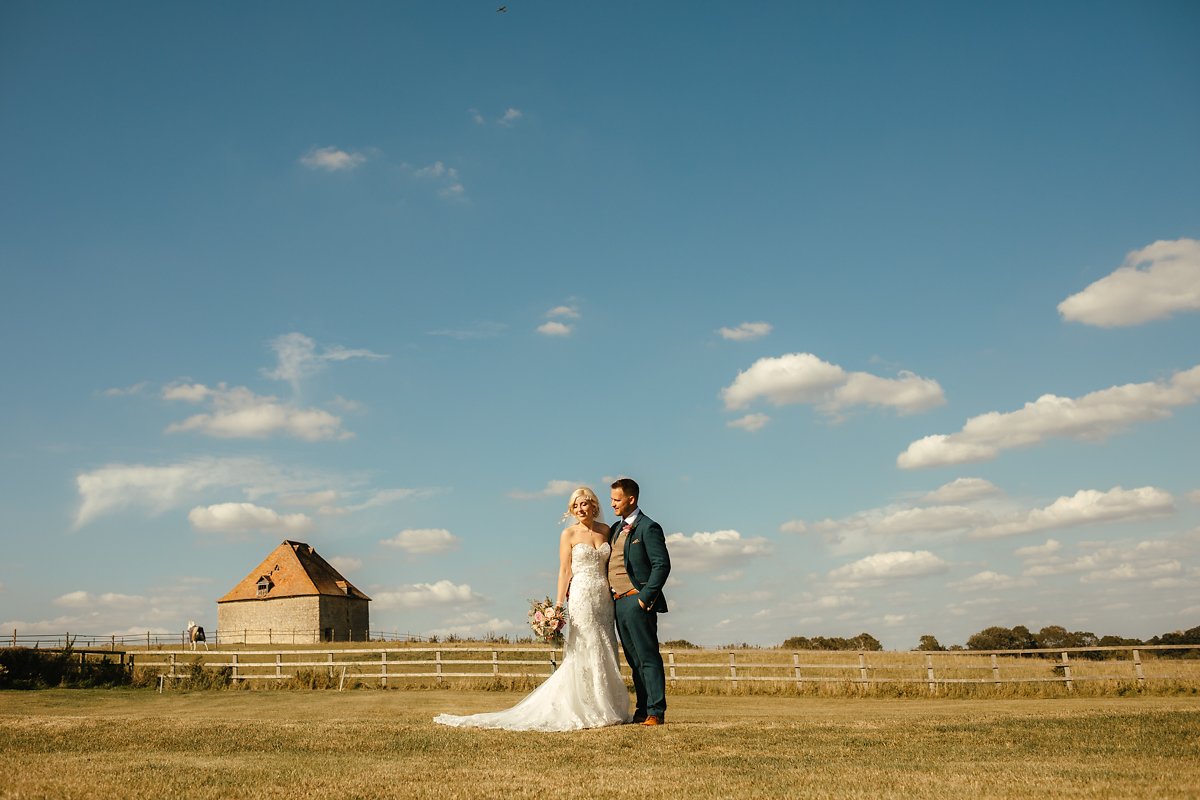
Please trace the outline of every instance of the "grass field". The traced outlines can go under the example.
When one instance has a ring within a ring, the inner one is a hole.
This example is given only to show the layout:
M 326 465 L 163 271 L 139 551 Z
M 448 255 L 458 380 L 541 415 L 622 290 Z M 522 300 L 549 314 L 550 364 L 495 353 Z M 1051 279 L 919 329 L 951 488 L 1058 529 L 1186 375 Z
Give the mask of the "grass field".
M 167 692 L 122 689 L 0 692 L 0 798 L 223 798 L 271 795 L 293 798 L 687 798 L 808 797 L 815 798 L 934 797 L 1200 797 L 1200 699 L 1189 697 L 1080 697 L 1068 699 L 941 700 L 731 696 L 672 696 L 667 726 L 656 730 L 633 725 L 561 735 L 449 729 L 430 723 L 435 712 L 470 713 L 507 707 L 521 694 L 461 691 Z

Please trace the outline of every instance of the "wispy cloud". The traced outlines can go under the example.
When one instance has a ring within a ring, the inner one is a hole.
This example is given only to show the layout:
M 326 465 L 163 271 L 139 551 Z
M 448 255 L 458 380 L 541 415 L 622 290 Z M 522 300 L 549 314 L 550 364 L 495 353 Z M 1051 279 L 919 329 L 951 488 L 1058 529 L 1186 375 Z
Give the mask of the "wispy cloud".
M 200 458 L 163 465 L 111 464 L 78 474 L 76 480 L 81 503 L 75 519 L 75 527 L 79 528 L 102 516 L 129 508 L 140 508 L 156 514 L 192 503 L 207 491 L 238 488 L 250 499 L 266 494 L 307 492 L 330 481 L 328 476 L 304 473 L 282 468 L 266 460 L 255 458 Z
M 566 480 L 550 480 L 543 489 L 535 491 L 526 491 L 514 490 L 507 493 L 510 498 L 520 500 L 533 500 L 551 497 L 567 497 L 576 488 L 583 485 L 579 482 Z
M 572 324 L 560 320 L 578 320 L 581 316 L 578 308 L 572 305 L 559 305 L 547 311 L 545 315 L 549 320 L 536 328 L 537 332 L 545 336 L 558 337 L 569 336 L 573 331 Z
M 885 378 L 863 372 L 849 372 L 810 353 L 795 353 L 777 357 L 761 358 L 747 369 L 739 373 L 732 384 L 720 391 L 727 410 L 741 410 L 760 398 L 775 406 L 809 403 L 825 414 L 834 415 L 851 406 L 862 405 L 894 408 L 900 414 L 917 413 L 945 403 L 941 387 L 936 381 L 907 372 L 901 372 L 898 378 Z
M 1158 420 L 1170 417 L 1172 408 L 1195 403 L 1200 397 L 1200 365 L 1176 374 L 1170 380 L 1115 386 L 1076 398 L 1069 398 L 1046 394 L 1019 410 L 1006 413 L 991 412 L 968 419 L 961 431 L 951 434 L 936 434 L 914 441 L 897 458 L 898 467 L 909 469 L 931 467 L 988 460 L 996 457 L 1002 450 L 1039 445 L 1052 438 L 1100 441 L 1138 421 Z
M 272 509 L 245 502 L 232 502 L 196 507 L 189 512 L 188 520 L 196 531 L 228 533 L 254 531 L 292 533 L 309 532 L 314 526 L 312 520 L 303 513 L 281 514 Z
M 353 434 L 343 429 L 341 418 L 322 409 L 298 407 L 280 402 L 275 396 L 260 396 L 245 387 L 229 388 L 222 383 L 213 388 L 200 384 L 169 385 L 163 392 L 164 399 L 198 403 L 208 401 L 212 407 L 210 412 L 197 414 L 167 427 L 166 433 L 196 432 L 217 438 L 233 439 L 240 438 L 262 439 L 277 435 L 284 435 L 308 441 L 352 438 Z
M 508 328 L 505 324 L 487 321 L 474 323 L 464 328 L 450 329 L 441 329 L 429 331 L 425 335 L 446 337 L 462 341 L 493 338 L 502 334 Z
M 326 559 L 335 569 L 344 576 L 357 571 L 361 569 L 363 565 L 362 559 L 346 556 L 332 556 Z
M 762 413 L 752 413 L 726 423 L 728 427 L 739 428 L 751 432 L 757 431 L 761 429 L 770 422 L 770 417 Z
M 418 180 L 436 187 L 438 195 L 444 199 L 451 200 L 466 200 L 466 190 L 457 169 L 446 164 L 441 159 L 422 167 L 412 169 L 406 165 L 404 169 L 411 169 L 411 174 Z
M 1009 576 L 988 570 L 977 573 L 966 579 L 948 584 L 949 587 L 968 591 L 997 591 L 1006 589 L 1027 587 L 1033 585 L 1034 581 L 1030 578 Z
M 331 363 L 355 359 L 378 360 L 388 359 L 387 355 L 375 353 L 366 349 L 351 349 L 338 345 L 328 346 L 318 353 L 316 342 L 311 338 L 299 332 L 293 332 L 277 337 L 270 342 L 270 346 L 276 355 L 277 363 L 274 368 L 262 370 L 264 376 L 272 379 L 286 381 L 298 392 L 301 382 L 306 378 L 318 373 Z
M 993 484 L 985 479 L 969 477 L 960 477 L 927 494 L 921 499 L 925 502 L 936 504 L 960 504 L 999 494 L 1000 490 Z
M 311 169 L 332 172 L 352 170 L 362 165 L 368 159 L 361 153 L 345 151 L 335 147 L 329 146 L 327 147 L 313 148 L 300 158 L 300 163 Z
M 717 332 L 724 339 L 735 341 L 747 341 L 764 337 L 772 331 L 772 325 L 766 322 L 743 322 L 734 328 L 726 327 L 719 328 Z
M 426 555 L 443 553 L 458 549 L 461 540 L 446 529 L 407 529 L 401 531 L 389 539 L 380 540 L 382 544 L 399 549 L 413 555 Z
M 1102 327 L 1131 326 L 1169 317 L 1176 313 L 1200 310 L 1200 240 L 1184 238 L 1171 241 L 1157 241 L 1143 249 L 1130 252 L 1121 266 L 1112 273 L 1064 300 L 1057 306 L 1064 320 Z
M 544 323 L 536 328 L 537 332 L 545 336 L 558 337 L 563 337 L 571 335 L 572 329 L 570 325 L 557 321 L 552 320 Z
M 132 396 L 140 394 L 146 389 L 149 384 L 144 381 L 125 387 L 115 387 L 104 390 L 102 394 L 107 397 L 119 397 Z
M 523 114 L 518 108 L 509 107 L 497 121 L 501 126 L 508 127 L 512 127 L 516 122 L 522 118 Z

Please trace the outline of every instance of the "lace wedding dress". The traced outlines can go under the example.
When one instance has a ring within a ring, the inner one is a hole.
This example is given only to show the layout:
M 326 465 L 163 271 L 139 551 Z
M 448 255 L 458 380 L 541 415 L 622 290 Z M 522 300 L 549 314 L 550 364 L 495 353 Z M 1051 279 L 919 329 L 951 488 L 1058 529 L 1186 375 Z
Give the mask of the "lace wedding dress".
M 620 724 L 631 720 L 629 694 L 618 668 L 614 622 L 614 609 L 606 569 L 611 547 L 605 542 L 597 549 L 586 543 L 576 543 L 571 554 L 573 575 L 569 594 L 568 627 L 562 663 L 548 679 L 516 705 L 506 710 L 465 716 L 441 714 L 433 722 L 451 726 L 541 731 L 566 731 Z

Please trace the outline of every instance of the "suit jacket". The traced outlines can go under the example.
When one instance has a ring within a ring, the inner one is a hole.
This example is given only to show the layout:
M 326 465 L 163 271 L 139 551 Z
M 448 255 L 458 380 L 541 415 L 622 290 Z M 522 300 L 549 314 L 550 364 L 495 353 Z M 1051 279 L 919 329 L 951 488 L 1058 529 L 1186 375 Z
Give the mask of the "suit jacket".
M 662 591 L 671 567 L 662 527 L 640 511 L 623 547 L 626 570 L 632 584 L 638 591 L 638 598 L 645 604 L 646 609 L 665 614 L 668 610 Z M 619 520 L 610 527 L 610 546 L 615 544 L 625 520 Z

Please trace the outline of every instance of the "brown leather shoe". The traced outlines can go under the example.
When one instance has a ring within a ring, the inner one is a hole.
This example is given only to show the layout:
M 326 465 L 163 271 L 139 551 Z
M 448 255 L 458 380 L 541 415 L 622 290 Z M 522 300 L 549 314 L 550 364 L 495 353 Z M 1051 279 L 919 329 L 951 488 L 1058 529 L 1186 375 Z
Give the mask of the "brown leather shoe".
M 644 726 L 657 726 L 664 725 L 665 721 L 662 717 L 655 715 L 648 715 L 645 720 L 641 724 Z

